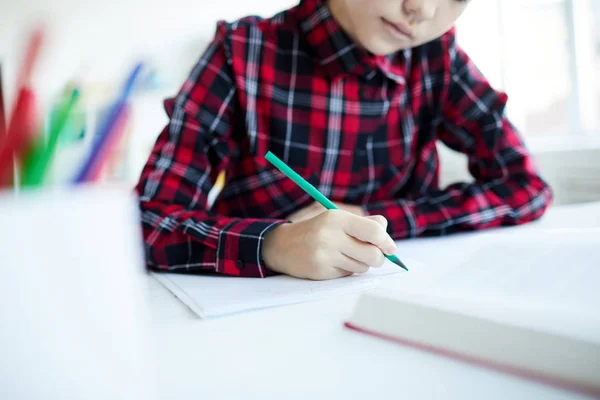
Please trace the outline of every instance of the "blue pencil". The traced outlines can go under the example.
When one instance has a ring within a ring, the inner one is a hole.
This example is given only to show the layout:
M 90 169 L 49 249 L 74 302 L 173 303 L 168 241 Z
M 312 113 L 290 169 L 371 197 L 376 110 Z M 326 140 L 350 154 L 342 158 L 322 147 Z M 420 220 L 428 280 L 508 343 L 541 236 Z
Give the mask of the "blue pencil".
M 111 133 L 113 133 L 119 120 L 125 111 L 126 107 L 126 103 L 133 91 L 137 80 L 141 72 L 143 66 L 139 62 L 131 73 L 126 82 L 121 93 L 111 108 L 106 118 L 100 126 L 99 132 L 95 137 L 93 145 L 89 156 L 83 165 L 81 169 L 76 175 L 74 179 L 74 183 L 79 184 L 90 180 L 93 173 L 98 170 L 99 166 L 98 164 L 103 162 L 108 145 L 110 141 Z

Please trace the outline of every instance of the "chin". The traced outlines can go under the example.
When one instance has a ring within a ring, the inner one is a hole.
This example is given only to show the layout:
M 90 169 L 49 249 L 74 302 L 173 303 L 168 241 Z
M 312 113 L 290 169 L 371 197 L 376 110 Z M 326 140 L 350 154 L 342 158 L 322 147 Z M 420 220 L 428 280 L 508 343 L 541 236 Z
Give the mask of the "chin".
M 364 46 L 368 51 L 374 54 L 379 56 L 383 56 L 395 53 L 404 49 L 412 47 L 410 44 L 403 45 L 399 44 L 392 44 L 386 41 L 380 40 L 382 41 L 372 41 Z

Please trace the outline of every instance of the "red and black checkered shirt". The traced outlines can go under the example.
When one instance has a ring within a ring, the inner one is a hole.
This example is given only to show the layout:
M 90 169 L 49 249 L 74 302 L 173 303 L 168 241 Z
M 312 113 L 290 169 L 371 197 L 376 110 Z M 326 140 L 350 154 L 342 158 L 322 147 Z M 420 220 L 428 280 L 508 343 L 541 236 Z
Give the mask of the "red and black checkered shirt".
M 263 158 L 269 149 L 335 202 L 361 205 L 368 214 L 381 214 L 389 220 L 389 235 L 397 239 L 525 223 L 541 216 L 551 201 L 551 190 L 541 179 L 517 132 L 504 115 L 507 96 L 494 90 L 456 43 L 454 29 L 428 44 L 387 56 L 374 56 L 356 46 L 337 23 L 321 0 L 303 0 L 298 6 L 266 20 L 251 16 L 233 23 L 219 23 L 215 37 L 176 97 L 164 102 L 170 121 L 160 135 L 144 170 L 137 188 L 140 198 L 147 262 L 151 268 L 181 271 L 208 271 L 231 275 L 263 277 L 271 273 L 261 260 L 262 241 L 269 230 L 285 221 L 287 216 L 312 202 L 310 197 Z M 473 182 L 439 188 L 438 141 L 468 156 Z M 226 171 L 226 185 L 210 209 L 206 198 L 220 171 Z

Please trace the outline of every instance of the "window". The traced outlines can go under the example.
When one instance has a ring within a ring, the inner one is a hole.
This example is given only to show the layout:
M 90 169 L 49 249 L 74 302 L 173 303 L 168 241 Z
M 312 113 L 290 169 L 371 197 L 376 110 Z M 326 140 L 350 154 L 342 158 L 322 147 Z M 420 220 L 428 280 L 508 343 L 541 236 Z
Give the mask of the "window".
M 593 17 L 594 36 L 595 58 L 595 65 L 593 73 L 596 79 L 596 86 L 595 90 L 596 96 L 596 101 L 595 105 L 600 106 L 600 2 L 599 0 L 594 0 L 593 5 Z M 596 128 L 600 130 L 600 107 L 599 107 L 595 111 L 591 111 L 596 113 Z
M 459 21 L 458 28 L 459 41 L 494 86 L 507 92 L 510 98 L 508 112 L 511 119 L 526 136 L 575 134 L 600 132 L 600 28 L 600 0 L 488 0 L 471 3 L 463 19 Z

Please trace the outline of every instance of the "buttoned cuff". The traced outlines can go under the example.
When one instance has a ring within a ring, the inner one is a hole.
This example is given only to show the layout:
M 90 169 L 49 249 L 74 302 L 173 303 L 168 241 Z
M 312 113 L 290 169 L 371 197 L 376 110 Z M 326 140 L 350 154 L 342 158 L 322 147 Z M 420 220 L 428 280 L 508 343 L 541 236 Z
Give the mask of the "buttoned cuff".
M 217 266 L 217 272 L 228 275 L 248 277 L 259 277 L 263 278 L 276 273 L 266 267 L 262 258 L 262 248 L 266 234 L 276 227 L 289 221 L 282 220 L 246 219 L 240 219 L 228 225 L 219 233 L 216 264 Z

